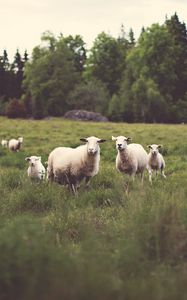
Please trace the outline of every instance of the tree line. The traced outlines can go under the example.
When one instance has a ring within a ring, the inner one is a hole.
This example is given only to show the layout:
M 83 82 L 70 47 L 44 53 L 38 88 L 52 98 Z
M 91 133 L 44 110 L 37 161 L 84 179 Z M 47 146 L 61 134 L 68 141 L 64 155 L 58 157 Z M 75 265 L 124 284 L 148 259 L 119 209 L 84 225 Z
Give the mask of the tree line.
M 102 113 L 113 121 L 138 122 L 159 122 L 172 123 L 187 122 L 187 32 L 185 23 L 180 21 L 176 12 L 171 18 L 166 18 L 162 25 L 154 24 L 147 28 L 142 28 L 139 38 L 135 41 L 133 30 L 126 33 L 122 24 L 119 36 L 116 38 L 102 31 L 96 38 L 90 50 L 86 50 L 86 45 L 80 35 L 66 37 L 61 34 L 57 37 L 47 31 L 41 36 L 41 44 L 33 49 L 31 59 L 25 51 L 23 58 L 17 49 L 13 64 L 9 63 L 6 50 L 0 58 L 0 114 L 4 114 L 10 117 L 33 117 L 38 119 L 50 116 L 63 116 L 66 111 L 73 109 L 84 109 Z

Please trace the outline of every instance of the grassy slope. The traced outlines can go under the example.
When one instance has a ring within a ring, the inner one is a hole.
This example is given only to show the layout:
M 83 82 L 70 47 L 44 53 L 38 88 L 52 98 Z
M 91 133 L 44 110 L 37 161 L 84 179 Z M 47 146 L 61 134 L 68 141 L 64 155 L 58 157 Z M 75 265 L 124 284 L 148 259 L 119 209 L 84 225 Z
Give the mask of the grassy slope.
M 0 139 L 24 136 L 24 148 L 18 153 L 11 153 L 6 149 L 0 149 L 0 299 L 54 299 L 95 299 L 99 300 L 112 299 L 186 299 L 187 287 L 187 164 L 187 125 L 146 125 L 142 124 L 88 123 L 65 121 L 58 119 L 52 119 L 41 121 L 8 120 L 0 117 Z M 101 165 L 99 174 L 92 180 L 90 190 L 86 191 L 81 187 L 78 197 L 74 198 L 62 187 L 56 184 L 43 183 L 39 184 L 30 182 L 26 175 L 27 164 L 23 159 L 29 155 L 41 155 L 44 162 L 47 158 L 48 154 L 54 147 L 62 145 L 73 147 L 79 145 L 79 137 L 95 135 L 101 138 L 105 138 L 109 141 L 101 145 Z M 126 178 L 115 171 L 115 159 L 116 153 L 115 146 L 111 139 L 111 135 L 120 135 L 131 136 L 134 142 L 138 142 L 145 146 L 154 143 L 163 144 L 166 163 L 166 172 L 167 178 L 164 182 L 160 177 L 156 178 L 152 187 L 148 184 L 148 177 L 146 173 L 144 188 L 141 188 L 138 178 L 130 188 L 130 192 L 128 196 L 124 193 Z

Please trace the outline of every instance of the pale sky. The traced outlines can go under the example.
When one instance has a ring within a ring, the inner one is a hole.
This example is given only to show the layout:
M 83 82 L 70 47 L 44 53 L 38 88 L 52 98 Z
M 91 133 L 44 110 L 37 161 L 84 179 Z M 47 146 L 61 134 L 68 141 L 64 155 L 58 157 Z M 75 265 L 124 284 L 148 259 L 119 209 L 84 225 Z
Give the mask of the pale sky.
M 30 56 L 33 48 L 40 43 L 40 39 L 43 32 L 49 30 L 57 36 L 61 33 L 65 36 L 78 34 L 81 35 L 86 44 L 88 49 L 92 46 L 93 42 L 97 35 L 103 31 L 110 34 L 116 38 L 119 34 L 122 22 L 127 33 L 132 27 L 136 38 L 139 36 L 142 26 L 148 27 L 155 23 L 164 24 L 166 14 L 169 17 L 177 12 L 180 21 L 187 25 L 187 0 L 158 0 L 154 1 L 150 0 L 0 0 L 0 55 L 2 55 L 3 50 L 7 49 L 10 61 L 18 48 L 22 55 L 26 48 Z

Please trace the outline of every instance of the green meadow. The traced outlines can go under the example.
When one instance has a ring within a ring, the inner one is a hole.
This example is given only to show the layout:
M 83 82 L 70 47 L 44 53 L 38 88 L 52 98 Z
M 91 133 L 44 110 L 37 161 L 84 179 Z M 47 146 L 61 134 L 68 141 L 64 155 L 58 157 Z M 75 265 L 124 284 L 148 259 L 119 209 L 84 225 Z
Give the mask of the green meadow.
M 138 124 L 114 123 L 92 123 L 69 121 L 58 118 L 51 118 L 39 121 L 31 120 L 11 120 L 0 117 L 0 139 L 16 138 L 20 136 L 24 137 L 23 147 L 19 153 L 13 153 L 5 148 L 0 147 L 0 299 L 39 300 L 75 299 L 88 300 L 133 300 L 137 299 L 150 300 L 163 300 L 186 299 L 187 291 L 187 125 Z M 91 180 L 90 188 L 86 190 L 82 184 L 77 197 L 73 196 L 66 188 L 55 183 L 41 182 L 31 182 L 26 173 L 28 165 L 24 158 L 31 155 L 38 155 L 42 157 L 42 163 L 46 161 L 51 150 L 58 146 L 68 146 L 75 147 L 81 144 L 79 138 L 94 135 L 108 140 L 101 145 L 101 160 L 99 174 Z M 111 139 L 112 135 L 121 135 L 130 136 L 134 142 L 140 143 L 146 148 L 148 144 L 163 144 L 162 152 L 166 162 L 165 173 L 167 177 L 164 181 L 160 176 L 154 177 L 152 187 L 148 181 L 148 173 L 145 174 L 144 183 L 142 188 L 138 175 L 134 183 L 130 182 L 129 193 L 125 192 L 128 177 L 116 171 L 115 166 L 116 149 L 115 144 Z

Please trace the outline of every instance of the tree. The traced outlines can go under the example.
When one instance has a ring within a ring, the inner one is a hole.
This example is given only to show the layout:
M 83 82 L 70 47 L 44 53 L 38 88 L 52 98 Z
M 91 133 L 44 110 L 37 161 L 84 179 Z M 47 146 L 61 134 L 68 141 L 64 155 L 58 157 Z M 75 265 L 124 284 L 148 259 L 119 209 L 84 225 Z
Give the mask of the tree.
M 85 66 L 86 58 L 86 53 L 85 44 L 81 36 L 80 35 L 76 35 L 74 38 L 72 35 L 68 35 L 70 36 L 64 38 L 64 41 L 68 47 L 72 52 L 74 57 L 74 61 L 76 70 L 82 74 L 84 70 Z
M 173 42 L 173 46 L 175 54 L 173 58 L 174 63 L 175 75 L 175 83 L 174 88 L 172 92 L 172 97 L 174 102 L 178 101 L 184 98 L 185 95 L 187 90 L 187 32 L 185 23 L 181 23 L 179 20 L 178 15 L 175 13 L 170 19 L 166 19 L 165 24 L 168 31 Z
M 0 58 L 0 96 L 5 96 L 7 93 L 7 82 L 8 78 L 9 64 L 8 55 L 6 49 L 5 51 L 4 49 L 2 57 L 1 55 Z
M 3 58 L 4 57 L 0 56 L 0 96 L 1 96 L 5 95 L 5 68 Z
M 89 81 L 88 83 L 81 83 L 75 87 L 75 88 L 70 94 L 68 98 L 68 102 L 70 107 L 70 109 L 82 109 L 89 110 L 106 114 L 109 99 L 109 95 L 106 88 L 102 83 L 97 80 L 93 81 Z
M 32 112 L 35 118 L 41 118 L 50 115 L 56 116 L 63 115 L 68 109 L 68 94 L 80 80 L 80 76 L 75 67 L 73 52 L 68 47 L 65 40 L 62 36 L 58 39 L 53 39 L 50 34 L 48 39 L 45 33 L 44 38 L 45 42 L 49 42 L 44 46 L 38 46 L 34 48 L 31 62 L 27 62 L 24 73 L 25 79 L 24 81 L 25 95 L 30 95 L 32 103 Z
M 167 109 L 163 99 L 159 91 L 158 87 L 152 79 L 148 79 L 142 76 L 139 76 L 141 77 L 137 80 L 136 80 L 132 87 L 132 92 L 134 100 L 133 110 L 134 116 L 134 120 L 135 122 L 139 121 L 144 122 L 161 122 L 167 115 Z
M 121 101 L 118 95 L 114 94 L 110 100 L 109 102 L 107 116 L 108 114 L 109 119 L 112 121 L 122 121 L 123 119 L 123 117 L 121 109 Z
M 17 49 L 12 66 L 12 69 L 14 73 L 14 97 L 19 98 L 20 98 L 23 92 L 22 87 L 23 76 L 24 66 L 24 61 L 21 56 L 18 49 Z
M 155 24 L 143 32 L 141 34 L 136 47 L 135 47 L 128 53 L 126 61 L 126 68 L 123 81 L 121 86 L 120 97 L 123 104 L 124 118 L 130 119 L 130 121 L 153 122 L 169 122 L 168 110 L 166 107 L 172 105 L 172 99 L 171 95 L 174 88 L 176 76 L 175 73 L 175 64 L 174 62 L 175 52 L 171 38 L 165 26 L 156 24 Z M 159 112 L 162 106 L 162 113 Z
M 135 46 L 135 40 L 134 33 L 132 29 L 133 28 L 130 28 L 129 33 L 129 44 L 131 48 Z
M 127 49 L 125 47 L 124 43 L 124 39 L 120 38 L 117 40 L 108 34 L 103 32 L 99 34 L 94 42 L 93 46 L 90 51 L 90 55 L 87 61 L 87 65 L 85 73 L 85 79 L 90 80 L 93 78 L 97 79 L 105 84 L 111 96 L 112 95 L 118 92 L 122 75 L 124 71 L 125 59 Z

